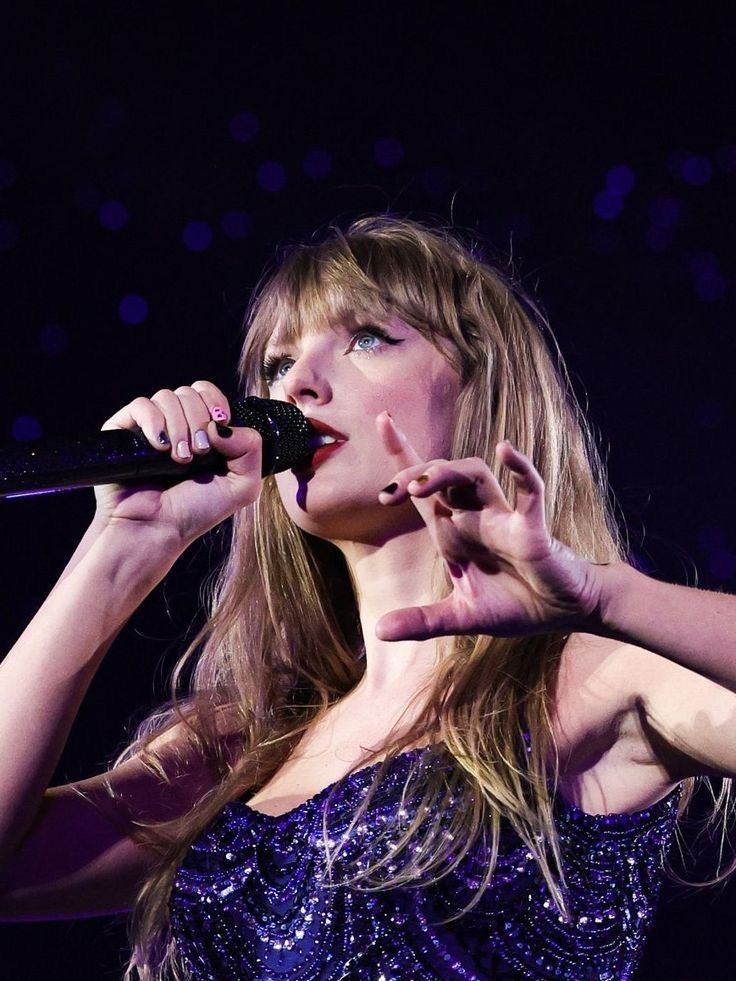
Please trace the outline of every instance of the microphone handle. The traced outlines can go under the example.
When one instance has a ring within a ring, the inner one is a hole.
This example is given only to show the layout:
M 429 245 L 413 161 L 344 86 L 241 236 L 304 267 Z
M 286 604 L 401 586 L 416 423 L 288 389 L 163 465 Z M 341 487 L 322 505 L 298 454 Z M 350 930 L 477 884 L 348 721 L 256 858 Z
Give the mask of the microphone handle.
M 34 495 L 109 483 L 143 482 L 147 480 L 178 482 L 194 474 L 216 474 L 226 472 L 227 459 L 213 450 L 203 455 L 194 455 L 190 464 L 178 464 L 172 460 L 169 452 L 156 450 L 141 433 L 128 430 L 106 430 L 82 439 L 40 443 L 0 449 L 0 499 Z M 255 428 L 263 438 L 262 477 L 288 469 L 309 457 L 311 428 L 301 411 L 290 403 L 251 396 L 232 402 L 231 425 Z

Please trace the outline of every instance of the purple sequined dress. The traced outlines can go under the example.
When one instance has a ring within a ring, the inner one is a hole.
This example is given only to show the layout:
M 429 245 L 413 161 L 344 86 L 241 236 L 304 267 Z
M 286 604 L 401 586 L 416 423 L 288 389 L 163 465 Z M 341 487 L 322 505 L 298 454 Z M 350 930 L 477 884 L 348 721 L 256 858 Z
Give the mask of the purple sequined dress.
M 566 865 L 570 911 L 568 920 L 559 914 L 530 854 L 510 828 L 503 834 L 496 872 L 479 905 L 451 923 L 440 922 L 467 904 L 483 870 L 481 847 L 434 885 L 371 892 L 340 884 L 341 870 L 353 869 L 379 841 L 382 828 L 398 808 L 410 820 L 412 803 L 401 797 L 412 762 L 424 766 L 449 766 L 448 757 L 428 748 L 400 754 L 390 763 L 361 823 L 353 829 L 333 868 L 332 886 L 326 883 L 322 817 L 327 805 L 329 835 L 334 843 L 349 825 L 361 796 L 367 793 L 379 764 L 359 770 L 284 815 L 273 817 L 254 810 L 241 800 L 230 803 L 189 850 L 176 876 L 171 899 L 171 925 L 179 963 L 198 981 L 242 978 L 287 981 L 362 979 L 366 981 L 433 981 L 437 979 L 550 978 L 620 981 L 632 977 L 656 903 L 662 875 L 662 862 L 676 824 L 678 789 L 649 809 L 632 814 L 591 816 L 557 797 L 556 820 Z

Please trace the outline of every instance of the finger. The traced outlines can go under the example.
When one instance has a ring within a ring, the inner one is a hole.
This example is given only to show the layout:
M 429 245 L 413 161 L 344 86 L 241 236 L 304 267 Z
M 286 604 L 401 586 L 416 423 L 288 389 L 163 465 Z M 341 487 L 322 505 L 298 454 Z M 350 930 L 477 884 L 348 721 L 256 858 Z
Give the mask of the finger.
M 516 487 L 515 511 L 533 519 L 545 521 L 545 487 L 542 478 L 527 456 L 512 445 L 509 441 L 505 440 L 496 446 L 496 455 L 498 460 L 510 470 Z
M 179 386 L 174 392 L 180 403 L 188 426 L 190 447 L 191 451 L 197 455 L 204 455 L 212 449 L 208 434 L 207 427 L 212 418 L 209 408 L 199 393 L 192 386 Z
M 231 409 L 229 401 L 222 391 L 215 385 L 211 382 L 204 380 L 193 382 L 191 387 L 200 395 L 207 407 L 211 418 L 216 422 L 222 423 L 227 425 L 231 418 Z
M 213 449 L 228 459 L 228 471 L 238 476 L 261 476 L 262 456 L 262 438 L 256 430 L 245 427 L 228 427 L 210 420 L 207 430 Z
M 425 498 L 438 493 L 451 510 L 478 510 L 493 505 L 499 506 L 508 512 L 512 511 L 498 482 L 485 462 L 480 458 L 474 457 L 456 461 L 434 461 L 428 464 L 422 473 L 409 479 L 407 486 L 407 492 L 416 498 Z
M 406 435 L 386 410 L 376 418 L 376 426 L 386 448 L 391 455 L 396 460 L 397 470 L 421 463 L 422 458 L 410 443 Z
M 162 411 L 149 398 L 140 397 L 135 399 L 112 416 L 100 427 L 104 431 L 115 429 L 140 430 L 154 448 L 163 452 L 168 452 L 171 448 L 170 439 L 166 429 L 166 419 Z
M 465 632 L 458 622 L 451 595 L 434 604 L 394 610 L 380 618 L 375 627 L 377 639 L 389 641 L 410 640 L 423 640 L 435 637 L 452 635 Z
M 171 457 L 177 462 L 189 462 L 192 458 L 189 427 L 181 402 L 173 390 L 163 389 L 154 394 L 150 400 L 162 411 L 166 421 L 166 428 L 171 444 Z

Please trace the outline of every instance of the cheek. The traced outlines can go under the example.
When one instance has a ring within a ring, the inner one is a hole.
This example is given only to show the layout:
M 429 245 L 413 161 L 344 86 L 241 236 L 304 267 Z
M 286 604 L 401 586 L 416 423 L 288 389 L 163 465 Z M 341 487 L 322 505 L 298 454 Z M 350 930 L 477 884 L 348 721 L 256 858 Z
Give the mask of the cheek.
M 456 378 L 443 376 L 432 380 L 427 386 L 422 403 L 419 407 L 426 431 L 424 454 L 426 458 L 448 458 L 451 453 L 456 418 L 457 404 L 460 393 L 460 386 Z

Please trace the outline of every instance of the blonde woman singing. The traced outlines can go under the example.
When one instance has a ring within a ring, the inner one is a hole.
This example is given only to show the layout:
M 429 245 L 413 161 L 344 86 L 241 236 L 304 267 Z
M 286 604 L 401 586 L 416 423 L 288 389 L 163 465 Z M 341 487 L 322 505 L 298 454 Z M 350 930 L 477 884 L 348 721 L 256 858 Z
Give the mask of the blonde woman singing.
M 0 912 L 6 920 L 92 916 L 132 910 L 129 978 L 261 979 L 630 978 L 654 912 L 667 850 L 695 776 L 733 776 L 736 760 L 736 599 L 655 581 L 629 566 L 614 522 L 600 460 L 539 313 L 518 288 L 449 233 L 404 219 L 366 218 L 318 243 L 293 249 L 257 291 L 250 308 L 241 368 L 243 391 L 293 403 L 309 418 L 324 443 L 302 467 L 261 480 L 261 437 L 252 429 L 227 427 L 231 406 L 216 385 L 204 381 L 135 399 L 107 420 L 106 428 L 141 428 L 154 447 L 183 463 L 212 449 L 228 458 L 228 471 L 209 482 L 98 488 L 95 518 L 50 597 L 0 667 Z M 122 625 L 192 541 L 231 517 L 233 545 L 218 579 L 206 628 L 174 672 L 196 658 L 190 688 L 150 718 L 113 768 L 76 784 L 47 787 L 88 684 Z

